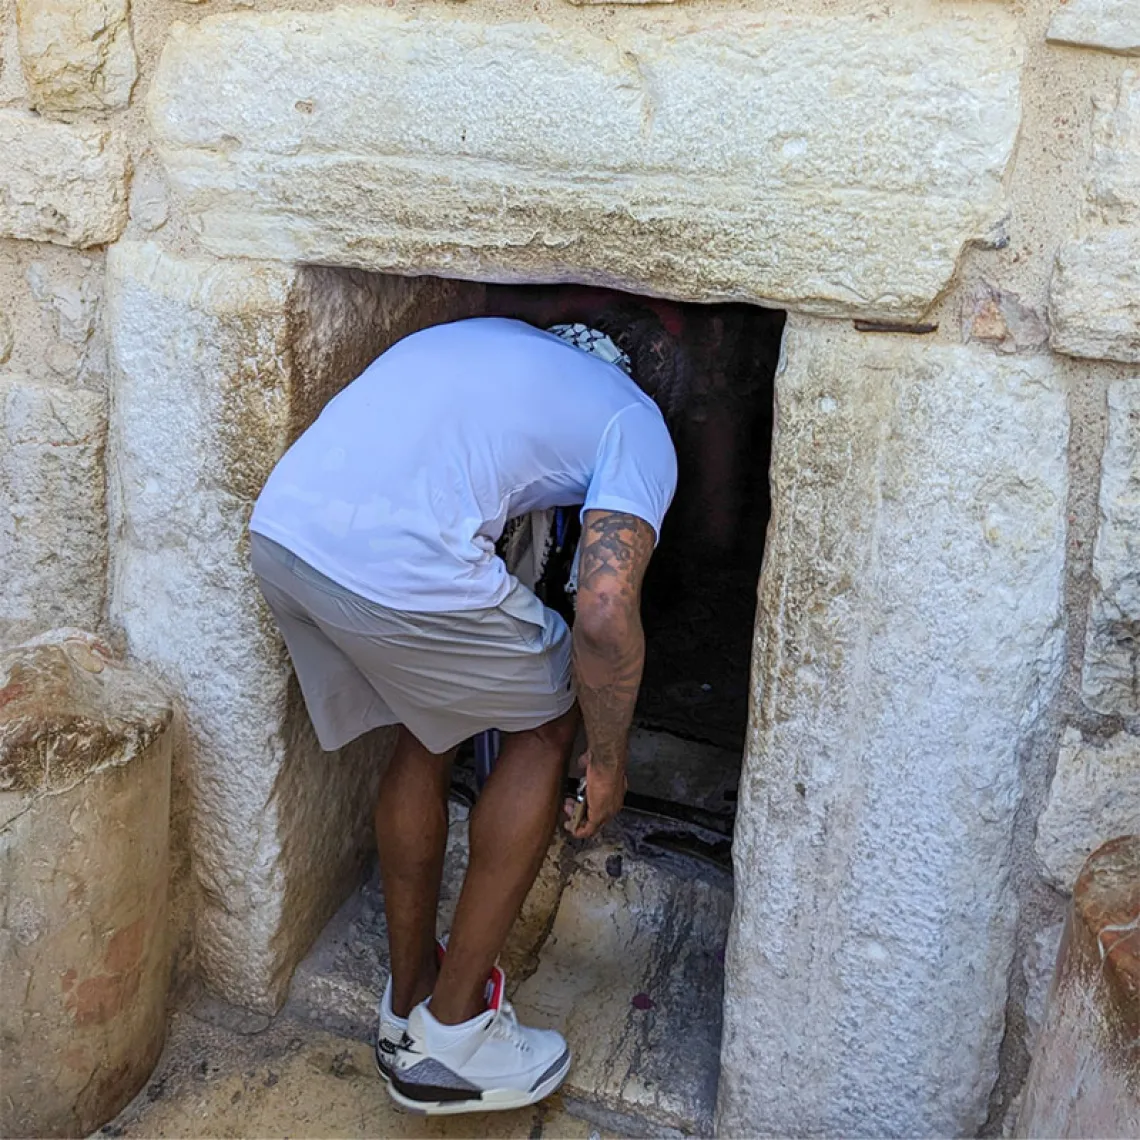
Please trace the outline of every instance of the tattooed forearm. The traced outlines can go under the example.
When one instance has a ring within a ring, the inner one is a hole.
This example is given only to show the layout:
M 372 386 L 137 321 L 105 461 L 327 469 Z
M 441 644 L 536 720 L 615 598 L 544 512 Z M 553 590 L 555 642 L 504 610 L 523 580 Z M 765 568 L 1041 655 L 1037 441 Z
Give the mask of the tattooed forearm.
M 640 587 L 654 544 L 652 527 L 631 515 L 600 511 L 587 513 L 579 574 L 578 614 L 574 638 L 574 664 L 579 697 L 593 763 L 607 769 L 625 764 L 630 728 L 644 665 L 644 638 L 640 618 Z

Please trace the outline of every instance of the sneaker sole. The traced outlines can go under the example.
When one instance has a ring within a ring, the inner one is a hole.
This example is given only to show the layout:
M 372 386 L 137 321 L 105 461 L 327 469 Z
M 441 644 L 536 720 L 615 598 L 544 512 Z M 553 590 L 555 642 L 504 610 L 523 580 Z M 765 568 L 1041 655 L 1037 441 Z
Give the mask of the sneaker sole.
M 477 1097 L 441 1100 L 425 1099 L 407 1094 L 421 1091 L 400 1081 L 393 1075 L 387 1076 L 389 1096 L 400 1106 L 410 1112 L 425 1115 L 449 1115 L 476 1112 L 501 1111 L 525 1107 L 538 1102 L 553 1093 L 563 1082 L 569 1070 L 572 1059 L 567 1049 L 566 1059 L 560 1067 L 531 1090 L 507 1089 L 495 1089 L 485 1090 Z

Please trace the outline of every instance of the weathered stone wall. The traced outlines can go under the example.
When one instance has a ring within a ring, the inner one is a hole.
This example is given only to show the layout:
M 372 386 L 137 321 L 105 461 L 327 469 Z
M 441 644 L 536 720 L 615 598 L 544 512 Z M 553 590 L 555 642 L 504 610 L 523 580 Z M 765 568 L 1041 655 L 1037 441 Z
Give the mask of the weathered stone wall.
M 478 307 L 478 289 L 354 276 L 358 269 L 481 280 L 597 282 L 670 297 L 764 302 L 793 312 L 778 389 L 773 522 L 758 611 L 754 714 L 742 788 L 720 1130 L 875 1133 L 999 1131 L 1025 1075 L 1072 871 L 1110 829 L 1125 829 L 1140 762 L 1140 490 L 1140 32 L 1134 0 L 799 0 L 694 0 L 665 4 L 412 0 L 339 7 L 330 0 L 0 0 L 0 638 L 5 645 L 64 622 L 97 628 L 163 676 L 175 692 L 175 899 L 208 984 L 240 1002 L 271 1008 L 366 843 L 365 805 L 381 756 L 325 756 L 316 749 L 245 563 L 244 522 L 261 478 L 326 397 L 395 335 Z M 925 335 L 855 329 L 853 320 L 937 326 Z

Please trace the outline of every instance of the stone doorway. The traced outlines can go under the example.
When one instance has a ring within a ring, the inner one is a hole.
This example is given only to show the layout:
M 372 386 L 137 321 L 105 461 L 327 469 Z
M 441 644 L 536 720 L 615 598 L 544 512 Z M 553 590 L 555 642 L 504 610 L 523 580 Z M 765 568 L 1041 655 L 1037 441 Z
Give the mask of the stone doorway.
M 107 321 L 113 354 L 111 619 L 137 659 L 165 677 L 182 702 L 180 772 L 184 899 L 192 900 L 195 967 L 217 993 L 267 1011 L 281 1003 L 292 968 L 361 871 L 371 790 L 358 757 L 322 757 L 305 729 L 278 642 L 253 604 L 243 534 L 249 503 L 278 454 L 359 360 L 415 325 L 484 309 L 478 285 L 411 277 L 361 278 L 348 269 L 510 282 L 581 282 L 697 302 L 764 302 L 790 312 L 777 388 L 772 514 L 757 609 L 748 730 L 734 843 L 735 897 L 727 955 L 718 1119 L 723 1133 L 973 1134 L 986 1118 L 1009 1008 L 1016 1037 L 1017 863 L 1026 856 L 1023 774 L 1061 670 L 1067 419 L 1061 370 L 1050 356 L 1006 354 L 956 336 L 944 299 L 969 247 L 1007 244 L 1007 177 L 1020 122 L 1022 48 L 1017 19 L 1000 4 L 946 3 L 836 14 L 825 5 L 599 10 L 540 4 L 534 19 L 507 21 L 494 5 L 423 4 L 291 13 L 222 12 L 170 32 L 146 95 L 153 151 L 171 188 L 172 216 L 157 239 L 135 228 L 108 253 Z
M 275 460 L 336 391 L 390 343 L 421 326 L 488 312 L 535 320 L 588 318 L 613 292 L 580 286 L 507 286 L 319 268 L 282 271 L 239 261 L 223 265 L 179 261 L 151 246 L 120 245 L 112 256 L 112 310 L 117 336 L 120 509 L 125 523 L 116 602 L 135 648 L 187 694 L 185 768 L 175 776 L 184 862 L 180 892 L 198 970 L 210 987 L 240 1005 L 272 1011 L 285 999 L 307 1018 L 366 1037 L 384 975 L 382 902 L 377 893 L 368 816 L 389 735 L 375 732 L 336 755 L 319 752 L 277 636 L 248 577 L 245 526 L 249 504 Z M 711 1130 L 719 1071 L 721 986 L 732 896 L 730 846 L 748 706 L 754 600 L 767 519 L 773 386 L 784 314 L 744 305 L 679 304 L 643 299 L 672 324 L 696 380 L 696 397 L 677 434 L 682 483 L 644 607 L 651 661 L 631 763 L 631 790 L 641 809 L 599 847 L 581 851 L 557 842 L 506 955 L 522 1008 L 564 1023 L 587 1008 L 602 1012 L 569 1032 L 592 1044 L 568 1090 L 585 1110 L 599 1106 L 624 1125 Z M 457 772 L 446 918 L 465 865 L 464 827 L 472 780 Z M 208 374 L 180 375 L 175 362 L 212 354 Z M 652 1044 L 682 1037 L 692 1044 L 684 1056 Z

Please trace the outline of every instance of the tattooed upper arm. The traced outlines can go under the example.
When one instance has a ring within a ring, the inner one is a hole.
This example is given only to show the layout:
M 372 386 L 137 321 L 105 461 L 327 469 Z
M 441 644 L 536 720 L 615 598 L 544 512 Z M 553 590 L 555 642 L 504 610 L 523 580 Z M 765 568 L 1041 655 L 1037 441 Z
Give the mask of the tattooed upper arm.
M 654 548 L 655 536 L 653 528 L 645 521 L 630 514 L 601 510 L 586 511 L 578 578 L 580 608 L 585 597 L 594 596 L 610 604 L 623 603 L 634 606 L 639 605 L 641 584 Z

